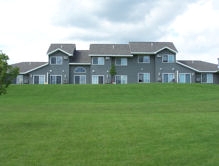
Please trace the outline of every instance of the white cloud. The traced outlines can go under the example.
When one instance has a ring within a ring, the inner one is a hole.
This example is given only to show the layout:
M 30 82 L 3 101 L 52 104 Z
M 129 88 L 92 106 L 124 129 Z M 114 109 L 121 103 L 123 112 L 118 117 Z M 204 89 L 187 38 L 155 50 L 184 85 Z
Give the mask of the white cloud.
M 30 0 L 0 0 L 0 4 L 1 8 L 0 13 L 1 26 L 0 35 L 0 50 L 9 55 L 11 63 L 23 61 L 47 61 L 46 51 L 51 43 L 75 43 L 78 49 L 88 49 L 90 43 L 127 43 L 130 41 L 173 41 L 179 51 L 178 59 L 200 59 L 215 62 L 219 52 L 219 31 L 218 33 L 219 25 L 218 21 L 219 15 L 219 1 L 215 0 L 211 0 L 207 1 L 203 0 L 173 0 L 158 0 L 154 1 L 148 0 L 140 0 L 138 1 L 126 0 L 46 0 L 28 1 Z
M 10 62 L 29 61 L 46 60 L 45 56 L 46 52 L 45 48 L 48 47 L 50 34 L 51 34 L 51 30 L 50 19 L 53 13 L 53 10 L 48 10 L 50 6 L 54 10 L 55 3 L 51 0 L 47 1 L 40 0 L 36 1 L 23 0 L 17 1 L 19 0 L 10 0 L 6 1 L 0 1 L 1 10 L 0 11 L 1 28 L 0 35 L 0 43 L 5 47 L 1 48 L 10 58 Z
M 168 31 L 171 32 L 162 38 L 162 40 L 173 40 L 179 50 L 179 54 L 178 59 L 194 59 L 203 60 L 215 63 L 217 63 L 217 59 L 219 56 L 219 51 L 218 47 L 219 43 L 219 35 L 218 31 L 219 27 L 219 22 L 217 21 L 219 18 L 219 10 L 214 10 L 213 1 L 200 1 L 197 3 L 191 4 L 186 12 L 176 17 L 174 22 L 169 26 Z

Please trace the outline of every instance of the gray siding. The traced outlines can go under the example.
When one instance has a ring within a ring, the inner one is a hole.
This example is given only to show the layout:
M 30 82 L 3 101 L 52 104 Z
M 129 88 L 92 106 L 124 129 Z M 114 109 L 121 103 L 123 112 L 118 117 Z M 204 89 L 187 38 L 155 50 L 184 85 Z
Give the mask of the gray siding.
M 116 66 L 117 75 L 127 75 L 128 79 L 128 83 L 138 83 L 138 73 L 150 73 L 150 77 L 151 82 L 154 82 L 153 74 L 154 72 L 154 57 L 152 54 L 150 57 L 150 63 L 139 63 L 138 61 L 138 57 L 144 55 L 135 55 L 131 58 L 126 58 L 128 59 L 128 63 L 127 66 Z
M 203 66 L 207 69 L 212 66 L 214 70 L 214 65 L 204 62 L 197 62 L 194 64 L 200 64 L 198 69 L 191 67 L 191 63 L 186 61 L 176 62 L 176 52 L 175 45 L 172 49 L 168 49 L 165 45 L 172 45 L 172 43 L 155 43 L 157 42 L 149 43 L 138 43 L 130 43 L 134 48 L 133 57 L 131 54 L 130 50 L 130 45 L 93 45 L 91 48 L 95 46 L 94 50 L 94 54 L 89 54 L 90 50 L 86 50 L 76 51 L 74 45 L 64 45 L 71 49 L 71 53 L 73 50 L 72 56 L 61 51 L 56 51 L 48 55 L 48 65 L 42 66 L 30 72 L 29 71 L 23 72 L 23 79 L 23 83 L 35 84 L 33 79 L 35 75 L 43 75 L 45 78 L 45 83 L 51 84 L 50 75 L 57 75 L 61 76 L 62 80 L 61 84 L 75 84 L 75 77 L 77 78 L 86 78 L 86 84 L 92 84 L 92 76 L 96 75 L 104 77 L 103 83 L 111 83 L 116 78 L 111 78 L 110 72 L 112 65 L 115 65 L 117 75 L 127 75 L 127 83 L 139 83 L 139 77 L 138 79 L 140 73 L 150 73 L 150 82 L 162 82 L 165 80 L 162 80 L 165 73 L 172 74 L 169 78 L 175 77 L 174 81 L 179 80 L 179 74 L 189 74 L 191 77 L 191 83 L 201 83 L 202 74 L 208 71 L 215 71 L 213 70 L 201 70 L 202 66 Z M 92 56 L 99 56 L 104 58 L 104 65 L 98 65 L 92 64 Z M 57 56 L 62 57 L 62 64 L 51 64 L 49 58 Z M 115 63 L 117 58 L 123 58 L 127 55 L 127 66 L 122 66 Z M 139 63 L 139 56 L 150 56 L 150 62 L 146 63 Z M 164 55 L 171 55 L 175 59 L 171 62 L 162 62 Z M 210 73 L 213 74 L 213 82 L 219 84 L 219 74 L 215 73 Z M 87 72 L 75 72 L 76 67 L 83 67 Z M 64 49 L 63 45 L 53 45 L 53 46 Z M 183 80 L 186 75 L 181 75 Z M 152 52 L 147 52 L 148 48 Z M 146 77 L 148 75 L 143 75 Z M 159 51 L 158 53 L 155 51 Z
M 214 82 L 215 84 L 219 84 L 219 73 L 217 73 L 213 75 Z
M 62 77 L 62 81 L 63 85 L 65 83 L 69 83 L 69 59 L 68 55 L 67 55 L 60 51 L 58 51 L 53 54 L 49 56 L 49 75 L 61 75 Z M 63 60 L 62 59 L 62 64 L 60 65 L 54 65 L 50 64 L 50 58 L 53 56 L 61 56 Z
M 34 75 L 44 75 L 45 77 L 45 83 L 48 84 L 46 83 L 50 84 L 50 76 L 53 75 L 61 75 L 62 79 L 62 84 L 69 83 L 69 59 L 68 55 L 67 55 L 60 51 L 58 51 L 48 57 L 48 62 L 49 64 L 41 68 L 35 70 L 29 73 L 29 79 L 28 79 L 30 84 L 34 84 L 33 79 Z M 62 64 L 60 65 L 56 65 L 50 64 L 50 57 L 52 57 L 53 56 L 58 56 L 62 57 Z
M 75 77 L 77 75 L 85 75 L 86 77 L 86 84 L 90 84 L 91 83 L 90 70 L 90 65 L 71 65 L 70 68 L 70 72 L 69 70 L 70 75 L 69 76 L 69 84 L 75 84 L 74 76 Z M 77 67 L 81 67 L 85 68 L 86 72 L 84 73 L 76 73 L 74 72 Z
M 109 59 L 105 57 L 104 58 L 104 65 L 92 65 L 91 63 L 90 72 L 91 82 L 89 83 L 92 83 L 92 75 L 103 75 L 104 77 L 104 83 L 110 83 L 110 75 L 111 63 L 111 59 L 113 58 L 109 57 Z
M 28 74 L 28 77 L 26 75 L 26 79 L 27 77 L 29 82 L 29 84 L 34 84 L 33 80 L 33 76 L 36 75 L 44 75 L 45 77 L 45 83 L 48 83 L 48 80 L 47 75 L 49 74 L 50 66 L 48 65 L 45 66 L 39 69 L 33 71 Z

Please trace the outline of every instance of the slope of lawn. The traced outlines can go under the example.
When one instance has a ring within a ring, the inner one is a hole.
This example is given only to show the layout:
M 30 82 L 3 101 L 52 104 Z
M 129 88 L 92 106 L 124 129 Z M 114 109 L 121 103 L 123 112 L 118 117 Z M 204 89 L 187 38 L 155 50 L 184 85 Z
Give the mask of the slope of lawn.
M 131 85 L 28 85 L 11 86 L 8 90 L 8 94 L 0 96 L 0 165 L 7 166 L 123 166 L 162 166 L 166 165 L 171 166 L 212 166 L 219 165 L 219 85 L 209 85 L 193 84 L 189 85 L 175 84 L 133 84 Z

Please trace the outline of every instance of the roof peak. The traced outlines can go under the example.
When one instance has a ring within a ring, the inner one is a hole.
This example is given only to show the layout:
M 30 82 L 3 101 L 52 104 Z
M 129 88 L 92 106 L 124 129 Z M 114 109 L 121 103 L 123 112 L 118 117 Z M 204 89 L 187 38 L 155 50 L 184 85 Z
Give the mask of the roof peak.
M 55 53 L 57 51 L 61 51 L 66 54 L 70 56 L 74 54 L 73 53 L 76 49 L 76 45 L 74 44 L 56 43 L 58 44 L 52 43 L 54 44 L 50 44 L 50 46 L 47 52 L 48 55 Z

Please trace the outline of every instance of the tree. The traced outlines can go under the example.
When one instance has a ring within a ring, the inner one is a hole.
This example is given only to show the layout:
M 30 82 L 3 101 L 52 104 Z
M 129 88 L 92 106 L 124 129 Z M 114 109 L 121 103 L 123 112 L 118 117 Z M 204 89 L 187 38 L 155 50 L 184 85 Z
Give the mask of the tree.
M 11 66 L 9 64 L 8 66 L 7 60 L 8 62 L 9 58 L 6 54 L 2 53 L 0 53 L 0 95 L 5 94 L 6 94 L 7 90 L 6 89 L 12 82 L 15 79 L 19 72 L 19 69 Z
M 116 70 L 115 65 L 112 65 L 110 71 L 111 78 L 111 82 L 114 82 L 114 77 L 117 73 Z

